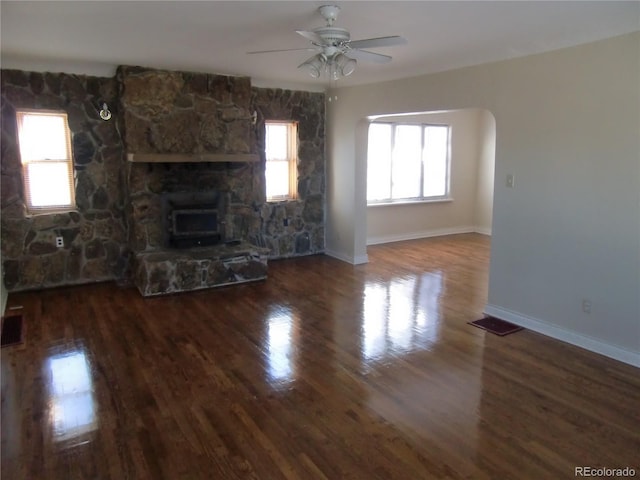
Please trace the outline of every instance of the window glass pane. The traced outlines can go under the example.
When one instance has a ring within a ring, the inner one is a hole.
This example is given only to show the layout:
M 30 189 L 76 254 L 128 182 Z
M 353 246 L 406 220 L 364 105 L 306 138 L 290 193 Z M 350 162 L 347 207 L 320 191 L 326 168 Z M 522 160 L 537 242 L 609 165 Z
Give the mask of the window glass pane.
M 369 125 L 368 141 L 367 188 L 367 200 L 382 200 L 391 198 L 391 125 L 387 124 L 374 124 Z
M 266 192 L 267 198 L 283 196 L 289 196 L 289 161 L 266 161 L 266 170 L 265 174 L 266 178 Z
M 297 124 L 293 122 L 267 122 L 265 124 L 265 149 L 266 161 L 265 176 L 267 201 L 279 201 L 297 198 Z
M 288 131 L 288 125 L 284 124 L 268 124 L 265 126 L 266 130 L 266 159 L 275 159 L 282 160 L 287 159 L 288 153 L 287 149 L 288 143 L 287 133 Z
M 65 118 L 61 116 L 47 115 L 35 115 L 23 115 L 22 126 L 19 139 L 22 162 L 24 163 L 28 161 L 49 159 L 56 160 L 63 160 L 67 159 L 67 133 L 65 127 Z
M 37 207 L 71 205 L 71 199 L 69 185 L 69 180 L 70 176 L 68 163 L 58 162 L 53 162 L 49 163 L 31 163 L 26 165 L 31 195 L 32 206 Z
M 417 125 L 397 125 L 395 129 L 395 134 L 392 158 L 392 195 L 393 199 L 406 198 L 420 197 L 421 159 L 422 142 L 421 135 L 421 126 Z
M 446 125 L 432 125 L 381 123 L 374 123 L 369 126 L 367 162 L 367 202 L 426 199 L 433 197 L 445 197 L 449 194 L 450 127 Z
M 425 133 L 424 158 L 424 196 L 443 196 L 447 194 L 447 188 L 448 174 L 447 170 L 448 148 L 448 137 L 449 127 L 445 126 L 425 126 Z

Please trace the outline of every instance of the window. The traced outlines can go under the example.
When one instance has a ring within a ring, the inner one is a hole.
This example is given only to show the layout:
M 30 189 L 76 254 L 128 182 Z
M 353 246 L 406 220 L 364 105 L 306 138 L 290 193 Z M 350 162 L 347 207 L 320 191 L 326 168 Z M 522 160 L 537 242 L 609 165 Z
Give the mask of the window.
M 399 203 L 426 200 L 447 199 L 449 194 L 450 136 L 450 127 L 445 125 L 406 124 L 394 123 L 373 123 L 369 126 L 368 139 L 368 164 L 367 199 L 369 204 L 398 202 Z
M 17 121 L 20 153 L 23 170 L 23 176 L 27 210 L 29 214 L 50 213 L 75 209 L 73 166 L 70 134 L 66 113 L 39 111 L 17 111 Z
M 273 201 L 288 200 L 297 198 L 297 124 L 293 122 L 266 121 L 265 126 L 266 178 L 266 191 L 267 201 Z

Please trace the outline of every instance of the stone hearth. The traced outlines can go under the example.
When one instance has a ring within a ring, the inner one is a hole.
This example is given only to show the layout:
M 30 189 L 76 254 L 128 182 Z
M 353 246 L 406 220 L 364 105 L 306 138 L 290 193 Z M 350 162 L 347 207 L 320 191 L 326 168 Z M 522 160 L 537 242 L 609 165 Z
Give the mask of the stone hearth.
M 265 279 L 267 275 L 267 262 L 269 250 L 241 242 L 237 244 L 226 244 L 186 250 L 169 250 L 136 254 L 134 261 L 134 280 L 141 294 L 146 297 L 236 284 Z

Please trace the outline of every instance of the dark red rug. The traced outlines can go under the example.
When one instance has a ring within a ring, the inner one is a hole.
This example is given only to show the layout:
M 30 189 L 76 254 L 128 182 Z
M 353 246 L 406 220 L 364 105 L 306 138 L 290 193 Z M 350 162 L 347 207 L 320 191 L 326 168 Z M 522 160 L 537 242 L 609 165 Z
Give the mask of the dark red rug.
M 11 316 L 3 317 L 0 339 L 0 343 L 1 347 L 19 344 L 23 342 L 23 336 L 24 332 L 23 319 L 22 315 L 13 315 Z
M 469 322 L 467 323 L 500 336 L 504 336 L 521 330 L 524 328 L 506 321 L 490 316 L 488 316 L 481 319 Z

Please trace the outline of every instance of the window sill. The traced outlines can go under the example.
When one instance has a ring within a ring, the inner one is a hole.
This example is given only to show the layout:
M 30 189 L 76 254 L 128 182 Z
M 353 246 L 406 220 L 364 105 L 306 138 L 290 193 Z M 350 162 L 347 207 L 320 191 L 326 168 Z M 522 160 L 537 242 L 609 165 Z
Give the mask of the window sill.
M 451 197 L 445 197 L 441 198 L 430 199 L 416 200 L 403 200 L 387 202 L 368 203 L 366 207 L 382 207 L 404 205 L 424 204 L 445 203 L 453 202 L 455 200 Z
M 298 198 L 275 198 L 271 199 L 267 199 L 266 202 L 269 203 L 273 204 L 278 203 L 286 203 L 295 202 L 299 200 Z
M 79 213 L 78 209 L 74 207 L 70 207 L 66 208 L 54 209 L 49 210 L 35 211 L 26 211 L 25 217 L 32 217 L 52 215 L 56 215 L 72 213 L 74 212 Z

